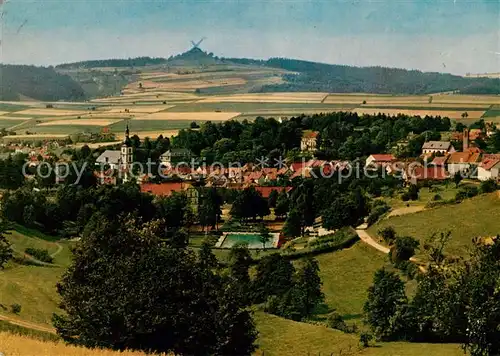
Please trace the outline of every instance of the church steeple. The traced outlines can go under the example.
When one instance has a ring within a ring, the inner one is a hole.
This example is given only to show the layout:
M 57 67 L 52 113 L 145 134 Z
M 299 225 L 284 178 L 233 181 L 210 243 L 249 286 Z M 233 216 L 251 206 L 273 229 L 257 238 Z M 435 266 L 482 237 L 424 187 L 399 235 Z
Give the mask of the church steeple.
M 123 145 L 129 147 L 131 146 L 131 142 L 130 135 L 129 126 L 127 122 L 125 133 L 125 137 L 123 143 Z

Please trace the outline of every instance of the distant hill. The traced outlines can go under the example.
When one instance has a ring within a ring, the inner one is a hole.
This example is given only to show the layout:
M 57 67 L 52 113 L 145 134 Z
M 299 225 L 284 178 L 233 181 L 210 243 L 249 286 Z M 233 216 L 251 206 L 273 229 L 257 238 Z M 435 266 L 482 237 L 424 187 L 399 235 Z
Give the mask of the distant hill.
M 413 70 L 379 67 L 358 67 L 326 64 L 285 58 L 272 58 L 268 60 L 261 60 L 226 58 L 227 61 L 240 64 L 278 68 L 298 73 L 299 74 L 289 74 L 284 76 L 286 83 L 264 86 L 259 90 L 265 92 L 288 92 L 292 91 L 319 92 L 360 92 L 384 94 L 425 94 L 450 91 L 458 91 L 465 94 L 500 94 L 500 79 L 482 78 L 467 78 L 459 76 L 434 72 L 424 72 Z
M 57 73 L 54 69 L 41 67 L 20 65 L 0 65 L 0 100 L 9 100 L 16 101 L 21 99 L 21 97 L 26 97 L 37 100 L 46 101 L 71 100 L 82 100 L 86 97 L 85 92 L 80 85 L 68 76 Z
M 167 59 L 163 58 L 158 58 L 150 57 L 142 57 L 123 59 L 113 59 L 93 60 L 76 62 L 61 64 L 56 66 L 57 69 L 78 69 L 83 68 L 88 69 L 92 68 L 119 67 L 140 67 L 144 66 L 153 65 L 163 64 L 167 62 Z

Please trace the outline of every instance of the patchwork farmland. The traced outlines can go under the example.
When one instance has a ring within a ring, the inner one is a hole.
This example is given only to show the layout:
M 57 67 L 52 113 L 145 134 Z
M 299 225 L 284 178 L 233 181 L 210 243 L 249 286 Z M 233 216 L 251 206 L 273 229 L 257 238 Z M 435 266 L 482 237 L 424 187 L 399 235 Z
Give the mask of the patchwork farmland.
M 226 67 L 184 68 L 176 70 L 157 68 L 142 72 L 135 80 L 123 88 L 120 95 L 96 99 L 89 102 L 0 102 L 0 128 L 19 135 L 66 135 L 84 132 L 110 132 L 120 134 L 128 122 L 132 131 L 142 136 L 163 133 L 174 134 L 178 129 L 188 128 L 193 121 L 200 124 L 206 121 L 252 120 L 259 116 L 280 118 L 329 112 L 352 111 L 360 115 L 381 113 L 389 115 L 405 114 L 412 116 L 440 116 L 468 124 L 482 119 L 500 124 L 500 98 L 496 96 L 484 96 L 449 94 L 423 95 L 384 95 L 357 93 L 340 94 L 321 92 L 252 93 L 255 88 L 281 81 L 281 77 L 286 71 L 270 68 L 259 68 L 235 65 Z

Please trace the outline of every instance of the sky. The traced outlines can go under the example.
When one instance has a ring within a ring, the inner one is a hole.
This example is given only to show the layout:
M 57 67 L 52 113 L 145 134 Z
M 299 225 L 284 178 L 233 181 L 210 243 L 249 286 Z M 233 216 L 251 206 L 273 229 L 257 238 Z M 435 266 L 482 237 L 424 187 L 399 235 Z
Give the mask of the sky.
M 139 56 L 166 57 L 186 51 L 191 47 L 190 41 L 206 37 L 200 48 L 219 56 L 256 58 L 287 57 L 336 64 L 363 66 L 382 66 L 454 73 L 455 74 L 500 72 L 500 0 L 266 0 L 0 0 L 2 21 L 1 32 L 0 61 L 6 63 L 48 65 L 91 59 L 126 58 Z

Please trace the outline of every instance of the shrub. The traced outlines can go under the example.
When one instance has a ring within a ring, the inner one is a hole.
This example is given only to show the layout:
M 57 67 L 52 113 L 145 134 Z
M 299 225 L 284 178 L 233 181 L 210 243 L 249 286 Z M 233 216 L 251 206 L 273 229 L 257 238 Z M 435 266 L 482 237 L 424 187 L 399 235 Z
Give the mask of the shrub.
M 460 189 L 456 194 L 455 199 L 457 202 L 461 201 L 467 198 L 471 198 L 478 195 L 479 194 L 479 190 L 477 187 L 473 186 L 465 186 Z
M 27 248 L 26 247 L 25 252 L 33 257 L 38 260 L 44 262 L 49 263 L 53 263 L 53 258 L 48 252 L 48 250 L 44 249 L 31 248 Z
M 437 194 L 435 194 L 432 199 L 434 201 L 438 201 L 442 200 L 442 199 L 441 195 Z
M 493 180 L 489 179 L 491 180 L 488 180 L 481 182 L 480 187 L 479 189 L 481 193 L 490 193 L 496 191 L 498 188 L 497 183 Z
M 383 205 L 377 204 L 379 205 L 374 206 L 367 219 L 367 221 L 368 225 L 372 225 L 384 214 L 390 210 L 390 207 L 384 202 L 383 201 Z
M 410 200 L 410 196 L 408 192 L 406 192 L 401 195 L 401 200 L 407 202 L 405 201 L 409 201 Z
M 22 308 L 20 304 L 19 304 L 16 303 L 11 305 L 11 312 L 15 314 L 19 314 L 21 312 Z
M 396 238 L 396 233 L 395 229 L 391 226 L 388 226 L 378 231 L 378 234 L 382 237 L 385 242 L 391 245 L 394 241 Z
M 351 325 L 348 325 L 343 319 L 341 315 L 336 312 L 332 312 L 328 317 L 326 321 L 328 327 L 341 331 L 345 333 L 353 333 L 357 332 L 358 328 L 355 324 Z
M 396 264 L 400 263 L 400 262 L 408 260 L 415 254 L 415 250 L 419 247 L 419 241 L 409 236 L 402 237 L 397 237 L 395 241 L 394 245 L 391 249 L 390 257 L 392 262 Z
M 370 347 L 369 346 L 369 344 L 373 337 L 371 334 L 365 332 L 360 334 L 360 342 L 364 348 Z

